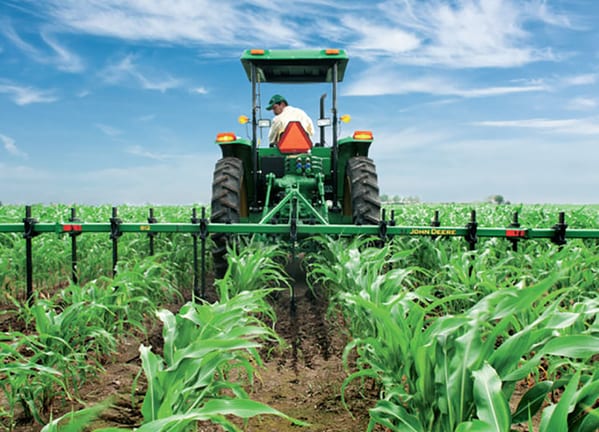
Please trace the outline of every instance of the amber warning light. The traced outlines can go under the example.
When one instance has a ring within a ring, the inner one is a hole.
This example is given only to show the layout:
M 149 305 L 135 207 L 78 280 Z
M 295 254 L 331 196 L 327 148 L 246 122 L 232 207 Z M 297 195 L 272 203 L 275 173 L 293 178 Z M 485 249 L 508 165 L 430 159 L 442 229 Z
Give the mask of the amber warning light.
M 235 134 L 230 132 L 225 132 L 227 133 L 218 133 L 215 141 L 221 143 L 226 142 L 236 141 L 236 136 Z
M 353 139 L 358 140 L 373 140 L 373 135 L 371 131 L 355 131 L 353 135 Z

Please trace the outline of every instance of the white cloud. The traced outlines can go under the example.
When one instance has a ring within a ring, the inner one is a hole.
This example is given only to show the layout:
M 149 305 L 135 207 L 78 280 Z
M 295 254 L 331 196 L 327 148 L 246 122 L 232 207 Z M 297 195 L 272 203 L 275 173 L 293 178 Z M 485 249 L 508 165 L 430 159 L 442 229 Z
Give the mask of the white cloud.
M 134 56 L 130 54 L 121 59 L 121 60 L 106 67 L 100 74 L 103 80 L 108 83 L 117 83 L 132 79 L 138 83 L 143 89 L 152 90 L 157 90 L 163 93 L 168 90 L 179 87 L 183 84 L 181 80 L 169 76 L 161 78 L 149 78 L 140 72 L 137 66 L 134 62 Z
M 153 120 L 156 118 L 156 114 L 147 114 L 149 115 L 144 115 L 137 118 L 138 121 L 144 122 L 148 122 Z
M 42 34 L 43 40 L 52 48 L 55 53 L 55 55 L 50 61 L 56 65 L 60 70 L 67 72 L 72 72 L 74 73 L 83 71 L 85 68 L 83 62 L 79 56 L 68 50 L 57 42 L 54 38 L 47 34 Z
M 112 83 L 116 83 L 122 81 L 129 76 L 135 71 L 135 67 L 133 63 L 133 55 L 129 54 L 121 59 L 120 61 L 110 64 L 99 74 L 105 82 Z
M 587 110 L 591 110 L 597 107 L 598 103 L 597 99 L 589 98 L 579 97 L 571 100 L 567 103 L 566 107 L 570 110 L 577 110 L 582 111 Z
M 439 143 L 444 143 L 452 140 L 452 134 L 445 130 L 436 129 L 434 131 L 413 126 L 408 126 L 394 131 L 386 130 L 377 130 L 375 133 L 375 143 L 371 149 L 371 153 L 374 158 L 379 161 L 396 158 L 398 154 L 404 154 L 411 151 L 417 151 L 424 148 L 428 151 L 439 146 Z
M 10 137 L 6 136 L 7 135 L 0 134 L 0 140 L 3 144 L 4 148 L 9 154 L 22 158 L 26 158 L 29 156 L 24 152 L 17 147 L 15 143 L 15 140 Z
M 162 0 L 134 1 L 112 0 L 88 2 L 68 0 L 47 0 L 45 11 L 62 25 L 81 32 L 130 40 L 153 40 L 182 43 L 203 43 L 221 46 L 236 46 L 241 39 L 248 43 L 258 42 L 271 44 L 273 40 L 289 46 L 296 45 L 297 31 L 293 29 L 295 25 L 283 20 L 270 3 L 265 2 L 261 4 L 254 1 L 224 1 L 196 0 L 169 2 Z
M 7 20 L 3 20 L 1 28 L 2 28 L 2 33 L 19 49 L 30 57 L 34 59 L 40 59 L 44 56 L 33 46 L 24 41 L 14 29 L 11 24 Z
M 596 83 L 599 75 L 592 73 L 587 74 L 583 74 L 574 76 L 567 77 L 563 79 L 564 84 L 572 86 L 586 85 L 590 85 Z
M 569 119 L 545 119 L 541 118 L 520 120 L 490 121 L 475 122 L 474 125 L 482 126 L 506 128 L 506 127 L 544 130 L 575 135 L 599 135 L 599 118 L 593 118 Z
M 98 123 L 94 125 L 99 129 L 106 135 L 111 137 L 115 137 L 122 134 L 122 131 L 118 129 L 108 125 Z
M 383 70 L 380 66 L 378 66 L 367 70 L 344 90 L 344 95 L 353 96 L 366 96 L 398 94 L 421 93 L 448 96 L 456 96 L 470 98 L 494 96 L 519 93 L 543 91 L 547 90 L 546 85 L 532 83 L 519 86 L 498 86 L 475 88 L 468 88 L 462 87 L 448 79 L 440 76 L 404 76 Z
M 84 69 L 83 61 L 78 56 L 61 45 L 51 36 L 43 32 L 41 34 L 41 38 L 52 51 L 51 53 L 47 53 L 22 39 L 21 37 L 6 20 L 2 24 L 2 32 L 12 43 L 29 57 L 35 61 L 44 64 L 51 64 L 55 66 L 60 70 L 73 73 L 80 72 Z
M 201 86 L 200 87 L 192 88 L 190 91 L 191 93 L 203 95 L 208 94 L 208 90 L 205 87 Z
M 219 47 L 238 47 L 242 41 L 245 46 L 268 46 L 303 47 L 312 45 L 317 35 L 342 43 L 355 55 L 371 59 L 380 56 L 391 56 L 397 63 L 421 65 L 440 65 L 458 68 L 471 67 L 514 67 L 541 60 L 555 60 L 559 57 L 548 47 L 539 45 L 527 29 L 529 23 L 572 28 L 568 17 L 553 12 L 544 0 L 429 0 L 391 0 L 372 2 L 366 8 L 363 2 L 355 1 L 336 2 L 325 0 L 316 0 L 286 4 L 284 8 L 275 7 L 270 1 L 226 1 L 194 0 L 171 2 L 160 0 L 133 1 L 113 0 L 96 1 L 48 0 L 42 8 L 61 26 L 80 32 L 131 40 L 148 40 L 175 43 L 197 43 Z
M 168 90 L 175 88 L 180 87 L 182 83 L 180 80 L 169 76 L 162 79 L 149 79 L 138 72 L 135 76 L 139 81 L 144 89 L 149 90 L 155 90 L 159 91 L 163 93 Z
M 377 47 L 399 63 L 417 65 L 439 65 L 460 68 L 487 67 L 514 67 L 541 60 L 556 60 L 557 56 L 548 47 L 537 47 L 530 33 L 525 30 L 525 24 L 530 21 L 556 25 L 567 25 L 567 19 L 553 13 L 544 5 L 539 5 L 537 1 L 518 2 L 507 0 L 458 0 L 451 2 L 436 0 L 426 2 L 411 0 L 399 1 L 387 1 L 377 4 L 380 14 L 377 25 L 366 25 L 351 46 L 359 49 L 364 45 L 372 46 L 367 41 L 378 41 Z M 393 28 L 395 34 L 401 34 L 406 53 L 399 53 L 394 47 L 381 42 L 384 38 L 379 37 L 380 28 Z
M 163 160 L 175 157 L 171 155 L 151 152 L 145 149 L 141 145 L 136 145 L 130 147 L 126 149 L 126 152 L 132 155 L 138 156 L 154 160 Z
M 397 27 L 381 25 L 379 22 L 372 21 L 356 16 L 348 16 L 344 18 L 343 23 L 346 28 L 353 28 L 359 37 L 357 41 L 352 44 L 351 49 L 357 56 L 361 56 L 367 58 L 373 58 L 380 54 L 389 55 L 395 55 L 415 50 L 420 47 L 421 43 L 420 39 L 416 36 Z
M 4 93 L 9 95 L 17 105 L 26 105 L 34 103 L 46 103 L 55 102 L 58 98 L 54 96 L 52 91 L 40 90 L 29 87 L 24 87 L 11 84 L 4 84 L 0 83 L 0 94 Z

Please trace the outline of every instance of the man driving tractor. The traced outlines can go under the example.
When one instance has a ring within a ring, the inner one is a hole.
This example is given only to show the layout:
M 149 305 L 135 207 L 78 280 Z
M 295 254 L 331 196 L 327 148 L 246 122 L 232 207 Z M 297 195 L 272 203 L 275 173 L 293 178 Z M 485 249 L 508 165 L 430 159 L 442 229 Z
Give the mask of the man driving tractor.
M 285 98 L 278 94 L 274 94 L 269 101 L 269 105 L 265 108 L 268 110 L 272 110 L 275 116 L 273 119 L 269 133 L 269 142 L 272 146 L 278 142 L 288 123 L 292 121 L 299 121 L 309 136 L 312 137 L 314 133 L 313 124 L 311 119 L 303 110 L 289 105 Z

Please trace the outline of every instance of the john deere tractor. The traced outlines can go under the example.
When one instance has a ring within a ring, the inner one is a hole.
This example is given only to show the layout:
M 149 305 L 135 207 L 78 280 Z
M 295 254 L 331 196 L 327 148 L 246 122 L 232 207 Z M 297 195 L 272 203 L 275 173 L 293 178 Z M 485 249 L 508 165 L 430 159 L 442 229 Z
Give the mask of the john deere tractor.
M 260 226 L 277 224 L 288 225 L 291 239 L 296 240 L 297 227 L 303 224 L 320 225 L 336 224 L 375 225 L 379 223 L 381 205 L 375 164 L 367 155 L 374 136 L 370 131 L 357 131 L 347 137 L 338 137 L 339 121 L 337 103 L 337 86 L 343 79 L 348 61 L 346 52 L 340 49 L 306 50 L 273 50 L 254 49 L 243 51 L 241 62 L 251 84 L 252 101 L 251 132 L 247 138 L 231 133 L 218 133 L 216 140 L 222 151 L 222 158 L 217 161 L 213 176 L 210 222 L 233 224 L 251 224 L 250 232 L 260 232 Z M 320 117 L 316 123 L 318 139 L 312 141 L 299 122 L 290 122 L 276 145 L 260 144 L 261 128 L 270 128 L 270 120 L 262 118 L 260 87 L 261 83 L 279 83 L 284 84 L 331 83 L 330 117 L 325 116 L 326 93 L 320 97 Z M 213 253 L 216 274 L 222 276 L 226 268 L 225 255 L 229 234 L 221 232 L 211 235 L 215 245 Z M 325 136 L 329 136 L 330 143 L 325 142 Z

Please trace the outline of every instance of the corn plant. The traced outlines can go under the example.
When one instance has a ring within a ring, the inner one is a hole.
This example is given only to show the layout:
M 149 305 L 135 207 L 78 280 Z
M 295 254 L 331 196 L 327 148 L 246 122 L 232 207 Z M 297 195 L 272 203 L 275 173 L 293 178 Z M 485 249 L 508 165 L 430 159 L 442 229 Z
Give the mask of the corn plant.
M 268 291 L 241 292 L 222 303 L 211 305 L 206 304 L 198 305 L 191 303 L 184 306 L 176 317 L 166 310 L 160 311 L 159 316 L 164 324 L 164 359 L 159 359 L 148 347 L 141 346 L 142 363 L 148 382 L 148 389 L 142 408 L 145 423 L 174 415 L 189 413 L 200 408 L 209 400 L 227 398 L 222 393 L 228 390 L 235 398 L 248 399 L 247 393 L 240 384 L 226 379 L 244 374 L 249 381 L 253 377 L 255 365 L 261 365 L 261 360 L 258 354 L 259 341 L 275 338 L 274 332 L 262 324 L 252 313 L 268 312 L 268 305 L 263 301 Z M 185 430 L 184 426 L 174 430 Z
M 221 300 L 225 299 L 229 296 L 233 296 L 242 291 L 250 291 L 274 288 L 291 287 L 284 269 L 288 256 L 276 245 L 267 245 L 253 239 L 241 248 L 229 248 L 227 254 L 228 267 L 224 277 L 216 282 Z
M 91 281 L 83 286 L 70 285 L 58 292 L 57 300 L 68 304 L 82 303 L 95 310 L 95 316 L 110 333 L 123 334 L 136 331 L 144 333 L 147 331 L 147 319 L 153 317 L 160 304 L 171 302 L 182 297 L 175 287 L 176 282 L 174 276 L 163 262 L 161 255 L 136 260 L 120 261 L 117 266 L 118 272 L 114 278 L 100 277 Z
M 35 337 L 16 332 L 0 334 L 0 386 L 7 402 L 7 411 L 1 412 L 0 418 L 7 422 L 6 427 L 10 430 L 14 429 L 16 410 L 20 407 L 25 418 L 33 418 L 41 424 L 48 408 L 48 400 L 58 388 L 65 394 L 68 394 L 68 389 L 60 372 L 50 367 L 45 366 L 41 361 L 41 346 Z
M 35 320 L 36 336 L 40 346 L 40 359 L 46 365 L 61 371 L 72 388 L 79 388 L 80 384 L 85 381 L 89 375 L 98 371 L 101 367 L 98 361 L 98 356 L 115 353 L 116 345 L 115 337 L 103 327 L 103 323 L 98 321 L 96 314 L 97 309 L 85 303 L 77 303 L 68 305 L 58 312 L 53 303 L 39 301 L 31 309 Z

